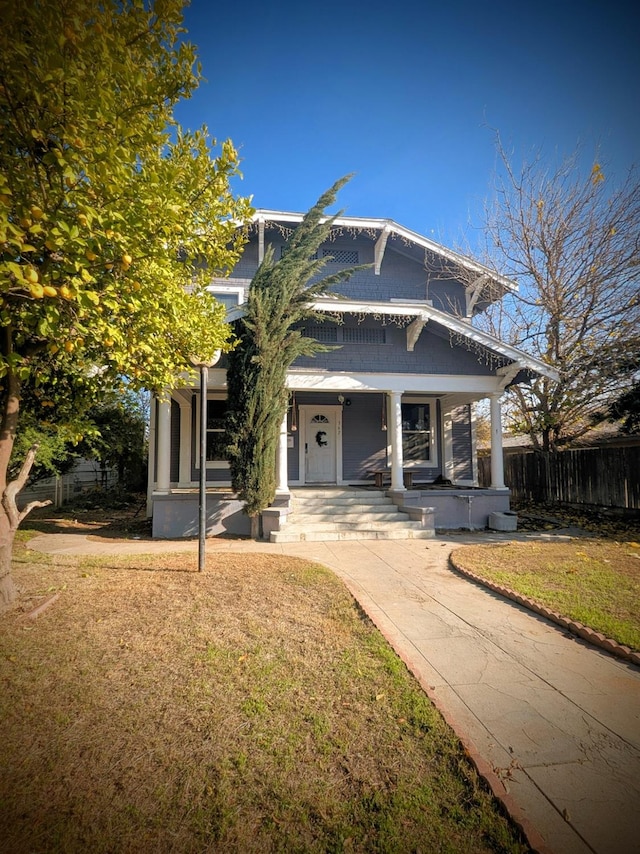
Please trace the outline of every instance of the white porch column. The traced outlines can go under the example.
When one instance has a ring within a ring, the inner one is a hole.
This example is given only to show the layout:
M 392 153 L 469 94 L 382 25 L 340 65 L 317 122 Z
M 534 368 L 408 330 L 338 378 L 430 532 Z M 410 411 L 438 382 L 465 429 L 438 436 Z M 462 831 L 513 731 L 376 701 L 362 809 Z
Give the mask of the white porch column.
M 179 485 L 185 487 L 190 486 L 191 482 L 192 451 L 191 442 L 191 421 L 192 413 L 190 401 L 179 400 L 180 416 L 180 434 L 179 457 Z
M 491 488 L 498 489 L 506 489 L 504 481 L 504 471 L 502 437 L 501 408 L 501 394 L 496 393 L 491 395 L 490 400 L 491 442 Z
M 171 403 L 169 398 L 158 400 L 157 435 L 157 465 L 156 492 L 168 493 L 170 490 L 170 464 L 171 442 L 171 432 L 170 428 L 171 420 Z
M 392 391 L 390 394 L 391 408 L 390 429 L 392 463 L 391 474 L 391 489 L 394 491 L 405 491 L 403 480 L 403 457 L 402 434 L 402 418 L 401 401 L 402 393 L 397 391 Z
M 277 467 L 277 483 L 276 494 L 289 494 L 288 484 L 287 445 L 287 438 L 288 434 L 287 427 L 287 409 L 285 408 L 284 416 L 281 423 L 276 463 Z

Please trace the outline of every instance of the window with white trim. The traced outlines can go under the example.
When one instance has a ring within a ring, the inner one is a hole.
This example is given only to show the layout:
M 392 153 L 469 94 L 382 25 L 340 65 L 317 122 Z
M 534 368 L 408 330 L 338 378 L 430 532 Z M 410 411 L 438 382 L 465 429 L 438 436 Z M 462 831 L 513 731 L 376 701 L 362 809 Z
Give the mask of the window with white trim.
M 220 395 L 207 397 L 206 428 L 206 469 L 228 468 L 228 462 L 226 454 L 226 448 L 228 444 L 228 436 L 226 429 L 227 399 Z M 196 395 L 196 420 L 195 455 L 195 467 L 200 468 L 199 448 L 200 444 L 200 396 Z
M 228 443 L 226 429 L 226 423 L 227 401 L 223 399 L 207 399 L 207 409 L 206 426 L 207 430 L 206 443 L 206 457 L 207 463 L 212 462 L 227 462 L 226 447 Z
M 208 286 L 207 291 L 212 294 L 217 301 L 223 304 L 228 311 L 236 307 L 242 303 L 244 299 L 244 290 L 241 286 L 227 285 L 216 285 Z
M 422 399 L 410 399 L 403 399 L 401 404 L 403 456 L 403 465 L 432 465 L 436 464 L 435 427 L 435 405 L 433 401 Z

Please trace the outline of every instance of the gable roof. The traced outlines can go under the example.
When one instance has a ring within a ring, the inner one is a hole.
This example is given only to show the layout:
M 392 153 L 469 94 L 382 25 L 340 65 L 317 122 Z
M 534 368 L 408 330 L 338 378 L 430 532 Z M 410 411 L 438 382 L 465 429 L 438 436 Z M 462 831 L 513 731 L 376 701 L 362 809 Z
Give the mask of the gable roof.
M 436 264 L 452 275 L 458 275 L 466 285 L 474 306 L 479 300 L 488 303 L 501 299 L 508 292 L 517 292 L 518 287 L 516 283 L 470 257 L 448 248 L 387 218 L 371 218 L 340 216 L 334 220 L 333 229 L 349 236 L 368 236 L 375 244 L 375 273 L 379 274 L 385 251 L 389 246 L 421 263 L 429 270 Z M 304 219 L 304 213 L 257 209 L 251 220 L 261 229 L 273 224 L 281 227 L 289 224 L 292 229 Z M 323 221 L 332 218 L 328 215 Z
M 560 377 L 554 368 L 542 361 L 472 325 L 468 320 L 435 308 L 426 302 L 396 300 L 390 301 L 355 300 L 333 295 L 319 298 L 313 304 L 314 310 L 329 314 L 370 314 L 375 316 L 390 315 L 412 318 L 407 327 L 407 348 L 411 350 L 426 323 L 432 322 L 465 341 L 467 347 L 487 351 L 504 360 L 504 365 L 495 372 L 502 377 L 503 389 L 534 375 L 541 375 L 557 381 Z M 385 250 L 390 240 L 396 243 L 394 249 L 426 265 L 428 255 L 438 258 L 452 274 L 457 271 L 467 283 L 468 301 L 472 307 L 480 300 L 493 301 L 518 289 L 516 284 L 473 259 L 451 250 L 388 219 L 339 216 L 334 220 L 333 228 L 348 236 L 367 236 L 374 242 L 375 272 L 379 274 Z M 293 228 L 303 220 L 305 214 L 264 209 L 258 209 L 251 219 L 258 229 L 260 261 L 264 250 L 264 232 L 271 225 L 284 230 L 282 235 L 287 238 L 286 228 Z M 243 314 L 243 305 L 239 306 L 226 315 L 230 322 Z

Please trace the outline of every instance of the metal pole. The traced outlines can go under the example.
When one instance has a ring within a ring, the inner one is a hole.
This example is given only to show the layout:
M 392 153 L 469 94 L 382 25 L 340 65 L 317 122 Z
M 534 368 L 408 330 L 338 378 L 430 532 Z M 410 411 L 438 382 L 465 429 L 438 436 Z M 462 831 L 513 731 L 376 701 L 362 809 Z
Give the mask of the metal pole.
M 198 562 L 198 571 L 203 572 L 205 568 L 205 548 L 207 513 L 206 500 L 206 458 L 207 418 L 207 401 L 208 367 L 200 364 L 201 384 L 201 413 L 200 436 L 200 471 L 199 494 L 199 539 Z

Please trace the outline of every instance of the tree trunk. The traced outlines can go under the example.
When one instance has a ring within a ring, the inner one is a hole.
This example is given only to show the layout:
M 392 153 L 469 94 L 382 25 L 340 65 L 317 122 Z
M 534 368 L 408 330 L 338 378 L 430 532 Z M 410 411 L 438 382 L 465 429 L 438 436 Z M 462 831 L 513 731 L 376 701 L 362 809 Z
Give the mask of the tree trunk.
M 3 611 L 13 603 L 17 595 L 17 591 L 11 574 L 13 545 L 15 535 L 15 531 L 12 527 L 8 515 L 0 507 L 0 611 Z
M 257 515 L 250 516 L 250 535 L 253 540 L 260 540 L 260 514 L 255 514 Z
M 0 510 L 0 611 L 10 606 L 17 596 L 17 591 L 11 574 L 13 547 L 16 532 L 20 523 L 34 508 L 50 505 L 52 501 L 32 501 L 20 511 L 17 506 L 17 495 L 26 482 L 37 452 L 37 445 L 33 445 L 29 450 L 17 478 L 6 486 L 2 494 Z

